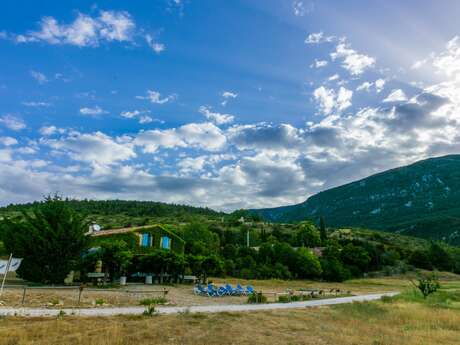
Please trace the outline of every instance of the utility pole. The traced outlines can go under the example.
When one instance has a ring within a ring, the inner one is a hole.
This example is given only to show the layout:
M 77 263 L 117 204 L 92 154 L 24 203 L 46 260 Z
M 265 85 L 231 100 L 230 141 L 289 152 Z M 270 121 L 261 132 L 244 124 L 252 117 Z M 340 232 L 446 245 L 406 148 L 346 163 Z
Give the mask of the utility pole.
M 250 242 L 249 229 L 247 229 L 247 245 L 248 249 L 250 246 Z

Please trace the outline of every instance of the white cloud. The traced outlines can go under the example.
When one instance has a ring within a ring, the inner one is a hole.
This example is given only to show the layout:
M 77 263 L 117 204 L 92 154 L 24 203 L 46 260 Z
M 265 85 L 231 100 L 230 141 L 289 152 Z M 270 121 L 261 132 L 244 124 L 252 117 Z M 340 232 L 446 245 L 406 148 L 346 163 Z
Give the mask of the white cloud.
M 320 32 L 314 33 L 309 34 L 305 40 L 305 43 L 308 44 L 318 44 L 323 43 L 332 42 L 337 38 L 334 36 L 325 36 L 323 32 L 321 30 Z
M 384 79 L 378 79 L 374 82 L 370 82 L 368 81 L 364 82 L 357 87 L 356 90 L 357 91 L 363 91 L 370 92 L 373 87 L 377 93 L 380 93 L 383 89 L 386 82 Z
M 352 105 L 351 100 L 353 95 L 353 91 L 350 90 L 343 87 L 340 87 L 337 97 L 337 107 L 339 111 L 340 111 L 344 110 Z
M 44 42 L 55 45 L 60 44 L 67 44 L 82 47 L 97 46 L 103 41 L 117 41 L 121 42 L 126 41 L 131 41 L 135 28 L 135 24 L 128 12 L 121 11 L 101 11 L 98 17 L 93 17 L 80 13 L 78 14 L 76 19 L 71 24 L 59 24 L 55 18 L 51 17 L 42 17 L 39 31 L 32 31 L 26 34 L 16 36 L 17 43 L 36 42 Z
M 221 103 L 222 106 L 226 106 L 227 102 L 228 104 L 229 99 L 233 99 L 237 98 L 238 94 L 233 92 L 227 91 L 223 91 L 221 95 L 224 99 Z
M 318 104 L 320 108 L 321 112 L 327 115 L 335 111 L 341 112 L 352 105 L 351 100 L 354 92 L 350 90 L 343 87 L 341 87 L 337 93 L 334 89 L 329 89 L 323 86 L 322 86 L 314 90 L 313 95 Z
M 122 140 L 125 138 L 116 138 L 116 140 L 100 132 L 82 134 L 78 132 L 73 132 L 66 137 L 55 139 L 44 139 L 43 143 L 48 145 L 54 149 L 62 152 L 68 155 L 75 160 L 91 163 L 104 164 L 112 164 L 121 161 L 125 161 L 136 157 L 136 153 L 134 152 L 133 145 L 130 141 Z
M 33 78 L 40 84 L 44 84 L 48 82 L 49 81 L 45 74 L 41 72 L 32 70 L 31 69 L 30 73 Z
M 160 123 L 164 122 L 156 119 L 155 119 L 148 115 L 151 112 L 147 110 L 135 110 L 131 111 L 124 111 L 120 113 L 121 116 L 129 119 L 133 119 L 136 118 L 140 124 L 145 124 L 153 122 L 162 122 Z
M 51 136 L 58 133 L 62 134 L 66 132 L 66 130 L 62 128 L 57 128 L 57 127 L 53 125 L 51 126 L 45 126 L 41 127 L 39 131 L 41 135 L 46 136 Z
M 107 114 L 108 112 L 100 107 L 100 106 L 95 105 L 97 106 L 91 107 L 84 107 L 79 110 L 81 114 L 86 115 L 96 116 L 98 115 Z
M 145 124 L 153 122 L 154 120 L 153 118 L 147 115 L 143 115 L 139 117 L 139 123 L 141 124 Z
M 234 121 L 234 116 L 229 114 L 222 114 L 217 112 L 213 112 L 210 107 L 205 106 L 201 106 L 199 109 L 200 113 L 201 113 L 209 120 L 219 125 L 230 123 Z
M 328 81 L 334 81 L 339 79 L 341 77 L 337 74 L 335 74 L 331 76 L 328 78 Z
M 316 89 L 315 88 L 313 95 L 315 99 L 319 104 L 320 107 L 323 112 L 327 114 L 331 113 L 335 106 L 335 97 L 336 99 L 335 91 L 332 89 L 328 89 L 323 86 L 320 87 Z
M 159 54 L 165 50 L 166 48 L 164 44 L 160 43 L 155 41 L 153 36 L 149 34 L 146 34 L 145 37 L 147 44 L 155 53 Z
M 295 16 L 300 16 L 300 17 L 310 13 L 314 10 L 314 3 L 311 1 L 307 1 L 293 0 L 292 5 L 293 11 Z
M 0 117 L 0 124 L 2 124 L 8 128 L 14 131 L 19 131 L 27 127 L 25 123 L 22 119 L 15 117 L 11 115 L 3 115 L 5 116 Z
M 402 102 L 407 101 L 407 97 L 402 89 L 395 89 L 391 91 L 391 93 L 382 101 L 385 102 Z
M 356 89 L 356 91 L 365 91 L 370 92 L 371 88 L 373 85 L 373 83 L 371 82 L 366 81 L 359 85 Z
M 315 67 L 313 68 L 320 68 L 324 67 L 328 65 L 328 61 L 326 60 L 321 60 L 315 59 L 314 63 L 311 65 L 310 66 L 311 68 Z
M 138 134 L 134 141 L 136 145 L 143 147 L 145 153 L 154 153 L 160 148 L 171 148 L 180 147 L 184 148 L 189 147 L 199 148 L 210 151 L 220 150 L 226 143 L 226 137 L 222 131 L 212 123 L 191 123 L 180 127 L 164 130 L 157 129 L 141 132 Z
M 151 90 L 147 90 L 147 96 L 136 96 L 137 99 L 149 100 L 151 103 L 158 104 L 164 104 L 168 102 L 172 101 L 177 97 L 175 94 L 162 98 L 160 93 L 157 91 Z
M 134 118 L 138 116 L 144 112 L 137 110 L 133 110 L 135 111 L 124 111 L 120 113 L 121 116 L 129 119 Z
M 230 98 L 235 98 L 239 95 L 236 93 L 234 93 L 229 91 L 226 91 L 222 92 L 222 97 L 227 99 Z
M 18 142 L 15 138 L 11 137 L 0 137 L 0 144 L 4 146 L 13 146 L 18 144 Z
M 0 149 L 0 162 L 8 162 L 12 161 L 12 151 L 9 149 Z
M 135 24 L 128 12 L 102 11 L 98 20 L 103 24 L 99 30 L 100 36 L 108 41 L 130 41 L 133 31 L 135 28 Z
M 340 42 L 336 47 L 336 51 L 330 54 L 332 60 L 342 59 L 342 67 L 349 71 L 353 75 L 358 75 L 362 74 L 366 70 L 374 66 L 375 64 L 375 58 L 359 53 L 354 50 L 345 42 Z
M 23 105 L 29 107 L 47 107 L 51 106 L 51 103 L 47 102 L 35 101 L 30 101 L 28 102 L 22 102 Z
M 377 93 L 379 93 L 383 90 L 386 83 L 387 82 L 383 79 L 377 79 L 374 84 L 376 89 Z

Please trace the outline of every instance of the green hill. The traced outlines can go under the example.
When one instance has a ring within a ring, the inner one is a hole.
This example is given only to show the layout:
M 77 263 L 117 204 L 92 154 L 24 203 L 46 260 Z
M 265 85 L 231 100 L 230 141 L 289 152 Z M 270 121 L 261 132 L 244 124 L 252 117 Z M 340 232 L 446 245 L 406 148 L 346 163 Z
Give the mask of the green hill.
M 66 203 L 77 212 L 87 215 L 88 220 L 97 222 L 105 228 L 112 228 L 128 226 L 143 225 L 153 223 L 170 223 L 187 222 L 193 219 L 199 218 L 209 220 L 216 219 L 220 219 L 224 214 L 208 208 L 194 207 L 185 205 L 169 204 L 160 202 L 146 201 L 116 200 L 81 200 L 67 199 Z M 39 205 L 40 201 L 26 204 L 13 204 L 0 209 L 0 217 L 21 215 L 22 212 L 26 212 Z
M 302 203 L 296 205 L 267 209 L 251 210 L 266 220 L 277 222 L 294 222 L 307 219 L 312 219 L 316 220 L 321 216 L 325 217 L 328 226 L 337 227 L 362 227 L 401 233 L 425 238 L 440 239 L 453 244 L 460 244 L 460 155 L 451 155 L 442 157 L 423 160 L 410 165 L 390 170 L 341 186 L 324 191 L 312 196 Z

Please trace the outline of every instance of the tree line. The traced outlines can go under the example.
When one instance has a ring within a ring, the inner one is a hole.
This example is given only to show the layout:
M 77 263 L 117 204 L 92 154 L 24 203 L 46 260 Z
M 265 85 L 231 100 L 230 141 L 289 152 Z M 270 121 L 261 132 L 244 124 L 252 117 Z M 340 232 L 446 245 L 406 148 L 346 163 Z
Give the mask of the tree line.
M 279 225 L 244 224 L 233 218 L 228 223 L 214 222 L 191 222 L 175 230 L 186 242 L 184 255 L 159 249 L 138 257 L 121 239 L 102 243 L 96 249 L 90 237 L 84 235 L 89 225 L 82 214 L 69 206 L 69 202 L 58 197 L 49 197 L 43 202 L 24 212 L 23 217 L 14 219 L 6 218 L 0 224 L 0 233 L 7 251 L 25 259 L 17 273 L 26 280 L 44 283 L 61 283 L 71 270 L 79 270 L 83 280 L 86 272 L 92 272 L 97 261 L 102 260 L 105 271 L 113 278 L 138 272 L 151 273 L 162 277 L 167 273 L 175 279 L 184 274 L 194 274 L 205 280 L 209 276 L 229 276 L 250 279 L 319 279 L 329 281 L 341 281 L 355 277 L 361 277 L 372 272 L 403 273 L 412 267 L 443 270 L 460 273 L 460 250 L 435 241 L 423 248 L 390 247 L 375 240 L 365 240 L 361 238 L 344 238 L 332 236 L 332 231 L 326 228 L 325 219 L 320 219 L 318 227 L 310 222 L 304 222 L 284 228 Z M 250 246 L 246 243 L 249 232 Z

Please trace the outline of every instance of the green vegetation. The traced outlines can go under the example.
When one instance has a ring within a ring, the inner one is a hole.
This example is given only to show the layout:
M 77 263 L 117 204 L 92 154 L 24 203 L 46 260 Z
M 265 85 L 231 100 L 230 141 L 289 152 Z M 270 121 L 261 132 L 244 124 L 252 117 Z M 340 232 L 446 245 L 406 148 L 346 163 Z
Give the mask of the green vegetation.
M 254 294 L 249 295 L 247 302 L 250 304 L 267 303 L 267 297 L 263 295 L 263 294 L 259 292 L 252 293 Z
M 34 209 L 24 208 L 22 217 L 9 217 L 1 223 L 2 234 L 6 249 L 11 250 L 18 256 L 25 256 L 24 265 L 17 274 L 33 282 L 60 282 L 71 269 L 80 271 L 79 279 L 85 282 L 87 272 L 94 272 L 96 265 L 102 260 L 102 272 L 106 272 L 114 282 L 122 275 L 135 279 L 143 280 L 145 275 L 153 275 L 161 282 L 171 283 L 180 281 L 182 275 L 196 274 L 204 283 L 209 276 L 219 277 L 228 276 L 246 279 L 309 279 L 331 281 L 339 281 L 366 276 L 380 276 L 404 273 L 417 268 L 460 272 L 460 249 L 440 242 L 434 242 L 397 234 L 360 229 L 338 229 L 326 228 L 327 217 L 320 220 L 318 229 L 313 222 L 304 221 L 296 224 L 275 224 L 258 221 L 257 217 L 247 217 L 246 211 L 239 211 L 225 216 L 204 218 L 202 214 L 188 215 L 190 221 L 181 223 L 174 222 L 150 227 L 156 237 L 164 231 L 173 238 L 180 238 L 186 241 L 172 241 L 182 245 L 181 250 L 165 250 L 156 246 L 147 248 L 139 246 L 139 238 L 135 231 L 108 236 L 86 237 L 82 235 L 87 226 L 82 215 L 77 214 L 72 207 L 74 201 L 52 200 L 34 204 Z M 58 212 L 53 221 L 55 226 L 42 228 L 42 217 L 52 205 L 57 205 L 53 212 Z M 59 274 L 51 278 L 48 273 L 31 268 L 38 264 L 49 272 L 51 265 L 59 266 Z M 25 248 L 35 248 L 31 250 L 21 249 L 18 243 Z M 53 256 L 49 253 L 66 253 Z M 141 230 L 148 233 L 149 227 Z
M 208 208 L 202 208 L 183 205 L 168 204 L 159 202 L 143 201 L 109 200 L 82 200 L 64 199 L 64 203 L 74 211 L 85 216 L 87 220 L 96 222 L 106 229 L 122 227 L 137 226 L 160 223 L 169 223 L 188 222 L 194 219 L 200 219 L 204 220 L 213 219 L 219 219 L 225 214 L 214 211 Z M 24 204 L 13 204 L 6 207 L 0 208 L 0 217 L 5 216 L 13 217 L 16 216 L 22 216 L 24 212 L 28 212 L 41 206 L 43 201 Z
M 40 207 L 34 207 L 31 212 L 24 212 L 22 220 L 13 221 L 7 218 L 1 224 L 4 244 L 7 252 L 13 253 L 18 257 L 25 258 L 17 272 L 23 278 L 34 282 L 47 283 L 61 283 L 71 270 L 75 269 L 81 253 L 89 243 L 88 238 L 84 234 L 87 229 L 87 225 L 82 216 L 71 209 L 58 196 L 53 197 L 47 197 Z
M 414 284 L 416 288 L 420 291 L 425 299 L 430 295 L 434 293 L 440 288 L 440 284 L 438 279 L 437 278 L 433 273 L 432 275 L 424 277 L 419 278 L 417 284 Z
M 253 210 L 252 213 L 272 222 L 294 222 L 309 219 L 317 219 L 319 215 L 323 215 L 327 221 L 329 227 L 363 227 L 401 233 L 409 235 L 445 241 L 452 244 L 460 244 L 460 155 L 451 155 L 443 157 L 428 159 L 403 167 L 386 171 L 349 184 L 327 190 L 314 195 L 301 204 L 290 206 L 267 209 Z

